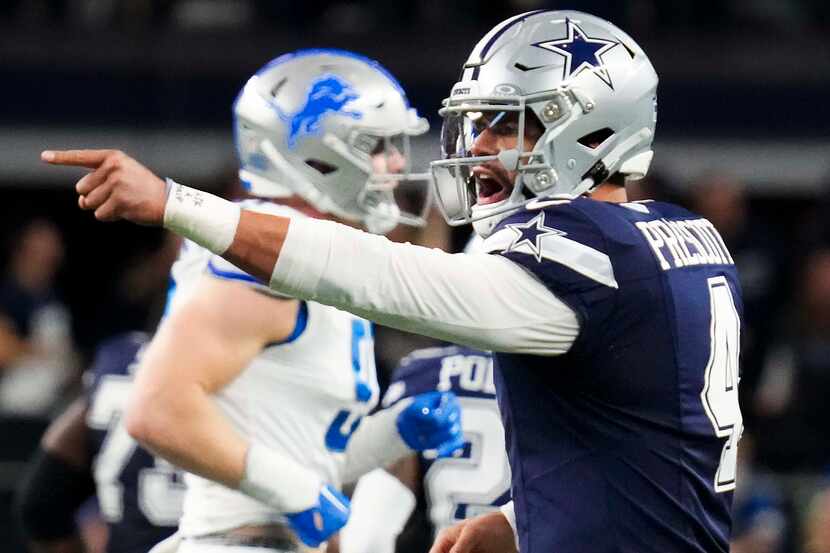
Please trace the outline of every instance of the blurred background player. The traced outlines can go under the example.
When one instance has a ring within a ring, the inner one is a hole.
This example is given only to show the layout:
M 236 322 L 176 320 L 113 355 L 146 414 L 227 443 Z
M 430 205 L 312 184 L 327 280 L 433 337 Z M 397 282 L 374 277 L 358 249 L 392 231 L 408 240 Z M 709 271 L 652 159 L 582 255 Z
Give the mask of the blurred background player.
M 382 406 L 387 407 L 416 394 L 432 390 L 453 391 L 459 398 L 463 413 L 464 448 L 459 455 L 442 459 L 423 454 L 409 457 L 384 470 L 378 469 L 361 478 L 352 497 L 352 513 L 349 522 L 340 535 L 340 553 L 391 553 L 395 551 L 396 538 L 417 504 L 426 510 L 432 536 L 464 519 L 495 510 L 510 499 L 510 470 L 505 447 L 504 433 L 496 401 L 492 357 L 489 353 L 458 346 L 416 350 L 402 360 L 382 401 Z M 399 544 L 402 551 L 427 551 L 431 543 L 416 528 L 401 535 Z
M 64 238 L 54 223 L 45 217 L 28 222 L 9 237 L 13 245 L 8 270 L 0 282 L 0 416 L 6 415 L 34 417 L 48 415 L 60 402 L 60 396 L 76 375 L 78 363 L 72 339 L 71 317 L 59 294 L 58 277 L 65 258 Z
M 328 306 L 273 295 L 255 279 L 199 245 L 186 241 L 173 268 L 171 305 L 142 362 L 127 417 L 127 430 L 141 443 L 189 472 L 180 531 L 182 553 L 255 546 L 274 551 L 306 550 L 300 541 L 314 548 L 348 516 L 347 500 L 335 490 L 366 471 L 418 450 L 449 444 L 448 454 L 460 440 L 455 400 L 448 394 L 424 394 L 407 405 L 364 419 L 379 398 L 373 354 L 373 329 L 368 321 Z M 421 224 L 427 197 L 423 194 L 418 212 L 401 211 L 395 196 L 418 183 L 408 164 L 408 137 L 425 131 L 428 125 L 410 108 L 400 84 L 376 62 L 348 52 L 332 50 L 303 50 L 274 59 L 248 81 L 234 104 L 235 132 L 242 183 L 256 199 L 242 200 L 242 205 L 260 212 L 345 221 L 384 234 L 400 223 Z M 279 491 L 289 499 L 277 498 L 275 474 L 292 475 Z M 173 195 L 182 189 L 171 182 Z
M 171 535 L 178 525 L 184 490 L 181 474 L 166 462 L 143 449 L 127 434 L 123 417 L 141 351 L 150 339 L 145 333 L 133 332 L 114 337 L 102 344 L 91 367 L 85 377 L 87 382 L 85 394 L 74 402 L 50 426 L 43 438 L 41 447 L 19 492 L 19 514 L 30 550 L 36 553 L 87 553 L 90 540 L 82 540 L 76 521 L 79 508 L 97 495 L 100 512 L 107 525 L 104 552 L 109 553 L 146 553 L 153 545 Z

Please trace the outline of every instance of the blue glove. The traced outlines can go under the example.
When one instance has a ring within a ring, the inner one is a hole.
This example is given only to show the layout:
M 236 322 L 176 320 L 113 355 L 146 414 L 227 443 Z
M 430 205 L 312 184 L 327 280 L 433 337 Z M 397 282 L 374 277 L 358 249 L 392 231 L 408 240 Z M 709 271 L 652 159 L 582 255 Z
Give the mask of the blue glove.
M 409 447 L 416 451 L 437 450 L 437 457 L 446 457 L 451 456 L 453 452 L 463 447 L 464 443 L 463 432 L 461 426 L 461 410 L 459 402 L 454 393 L 433 391 L 414 396 L 413 401 L 398 415 L 397 426 L 400 436 Z
M 342 528 L 346 523 L 350 514 L 350 502 L 345 496 L 330 485 L 326 485 L 321 490 L 317 505 L 301 512 L 288 514 L 286 516 L 291 527 L 304 544 L 310 547 L 316 548 L 333 534 Z

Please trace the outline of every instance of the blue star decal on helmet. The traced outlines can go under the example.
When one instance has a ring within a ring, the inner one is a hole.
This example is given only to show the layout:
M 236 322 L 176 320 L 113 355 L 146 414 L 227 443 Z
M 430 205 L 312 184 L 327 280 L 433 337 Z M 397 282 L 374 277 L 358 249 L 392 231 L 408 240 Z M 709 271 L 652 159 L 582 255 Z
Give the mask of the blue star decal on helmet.
M 541 211 L 538 215 L 525 223 L 517 224 L 508 224 L 504 226 L 517 234 L 513 241 L 503 253 L 514 251 L 526 244 L 538 262 L 541 262 L 542 256 L 541 239 L 547 236 L 565 236 L 567 233 L 545 225 L 545 213 Z
M 566 59 L 563 68 L 563 78 L 567 79 L 587 69 L 597 76 L 613 90 L 613 85 L 610 76 L 602 58 L 603 54 L 619 44 L 619 42 L 588 36 L 572 19 L 565 19 L 567 34 L 565 38 L 543 41 L 532 45 L 562 56 Z

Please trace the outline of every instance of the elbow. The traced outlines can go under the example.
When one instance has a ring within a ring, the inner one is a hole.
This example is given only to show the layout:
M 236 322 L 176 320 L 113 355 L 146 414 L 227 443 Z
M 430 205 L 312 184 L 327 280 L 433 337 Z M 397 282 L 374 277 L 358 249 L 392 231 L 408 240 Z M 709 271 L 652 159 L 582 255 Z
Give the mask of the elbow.
M 131 400 L 125 415 L 125 426 L 128 434 L 142 446 L 155 451 L 168 450 L 172 442 L 171 426 L 174 426 L 172 413 L 170 407 L 166 402 L 165 398 L 150 399 L 138 394 Z
M 151 425 L 147 418 L 143 413 L 143 409 L 133 404 L 125 414 L 125 426 L 130 437 L 144 445 L 151 433 L 150 429 Z

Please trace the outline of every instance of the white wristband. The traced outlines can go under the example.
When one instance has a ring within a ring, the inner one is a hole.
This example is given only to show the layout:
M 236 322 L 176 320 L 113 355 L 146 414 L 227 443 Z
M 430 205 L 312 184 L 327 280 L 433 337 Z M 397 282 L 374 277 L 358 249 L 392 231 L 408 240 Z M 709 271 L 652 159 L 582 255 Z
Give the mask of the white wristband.
M 323 483 L 317 474 L 295 461 L 280 453 L 260 444 L 251 444 L 247 453 L 245 473 L 238 489 L 245 494 L 271 506 L 283 513 L 297 513 L 315 506 L 318 502 L 320 492 Z
M 403 529 L 416 505 L 416 499 L 412 491 L 397 478 L 383 469 L 376 469 L 361 477 L 351 497 L 351 512 L 348 523 L 341 531 L 341 540 L 340 547 L 341 553 L 394 553 L 396 539 Z
M 235 236 L 241 213 L 240 206 L 212 194 L 182 185 L 168 178 L 168 193 L 164 216 L 164 227 L 201 245 L 220 256 L 230 247 Z

